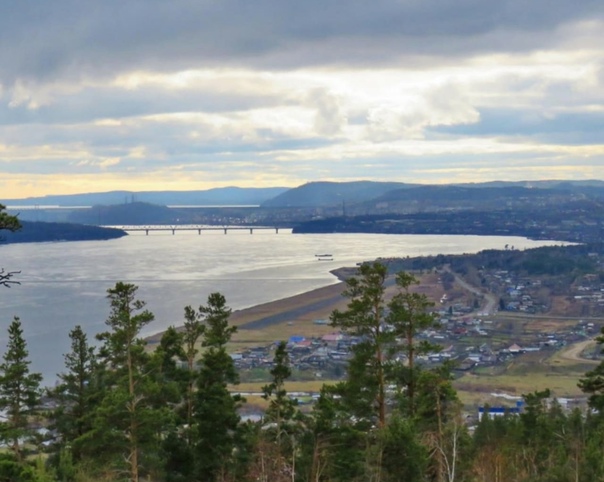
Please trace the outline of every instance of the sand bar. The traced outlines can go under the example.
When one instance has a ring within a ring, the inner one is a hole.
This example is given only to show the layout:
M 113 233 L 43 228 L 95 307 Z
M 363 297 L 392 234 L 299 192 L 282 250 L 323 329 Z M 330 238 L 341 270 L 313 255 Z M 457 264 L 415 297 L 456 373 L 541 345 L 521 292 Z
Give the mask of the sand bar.
M 257 305 L 240 310 L 234 311 L 230 318 L 230 323 L 238 327 L 240 332 L 251 330 L 262 330 L 273 326 L 290 322 L 311 322 L 318 319 L 328 319 L 333 309 L 343 309 L 348 301 L 341 295 L 345 287 L 344 281 L 340 282 L 289 297 Z M 332 271 L 341 280 L 355 272 L 357 268 L 343 268 Z M 152 345 L 158 343 L 164 332 L 160 332 L 145 338 Z

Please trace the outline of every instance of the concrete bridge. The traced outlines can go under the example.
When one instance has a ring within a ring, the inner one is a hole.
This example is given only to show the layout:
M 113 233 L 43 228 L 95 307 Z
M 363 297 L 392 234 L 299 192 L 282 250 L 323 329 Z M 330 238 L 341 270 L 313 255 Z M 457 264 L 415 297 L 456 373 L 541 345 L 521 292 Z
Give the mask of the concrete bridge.
M 158 231 L 171 231 L 174 236 L 176 231 L 197 231 L 200 236 L 203 231 L 223 231 L 225 235 L 230 231 L 249 231 L 250 235 L 256 230 L 273 231 L 278 234 L 280 228 L 275 226 L 219 226 L 197 225 L 126 225 L 118 226 L 115 225 L 111 226 L 105 226 L 103 227 L 115 228 L 130 232 L 144 232 L 148 236 L 149 232 Z

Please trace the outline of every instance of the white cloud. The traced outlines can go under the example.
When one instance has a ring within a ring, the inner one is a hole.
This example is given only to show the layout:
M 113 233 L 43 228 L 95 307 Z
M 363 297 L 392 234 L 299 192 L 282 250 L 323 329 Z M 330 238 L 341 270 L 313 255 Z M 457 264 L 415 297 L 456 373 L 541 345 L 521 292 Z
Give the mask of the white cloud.
M 431 2 L 353 2 L 345 9 L 335 0 L 300 2 L 260 0 L 253 5 L 235 0 L 212 3 L 180 1 L 154 4 L 105 0 L 92 9 L 72 0 L 40 5 L 40 16 L 26 16 L 25 0 L 9 10 L 0 6 L 0 177 L 8 179 L 4 196 L 30 195 L 88 186 L 93 176 L 111 189 L 141 186 L 178 189 L 230 184 L 255 185 L 294 184 L 317 179 L 395 179 L 434 182 L 507 176 L 515 178 L 556 175 L 601 177 L 597 170 L 604 168 L 604 49 L 600 40 L 604 23 L 602 2 L 545 2 L 446 0 L 436 9 Z M 70 181 L 52 184 L 57 175 Z M 121 12 L 120 22 L 115 22 L 115 8 Z

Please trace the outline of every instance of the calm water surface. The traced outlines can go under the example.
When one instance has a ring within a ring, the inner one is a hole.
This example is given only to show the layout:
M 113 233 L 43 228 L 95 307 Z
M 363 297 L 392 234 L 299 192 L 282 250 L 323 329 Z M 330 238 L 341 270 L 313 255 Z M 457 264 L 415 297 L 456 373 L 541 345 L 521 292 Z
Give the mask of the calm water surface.
M 63 370 L 63 353 L 69 351 L 68 332 L 79 323 L 93 340 L 95 333 L 104 331 L 109 308 L 105 294 L 118 280 L 139 285 L 139 298 L 146 301 L 157 319 L 146 328 L 145 335 L 182 323 L 184 306 L 204 304 L 209 293 L 218 291 L 224 294 L 230 307 L 239 309 L 289 296 L 338 282 L 328 271 L 343 266 L 353 266 L 358 262 L 382 257 L 472 253 L 491 248 L 503 249 L 506 244 L 521 249 L 559 243 L 514 237 L 343 234 L 315 235 L 293 235 L 287 232 L 255 231 L 253 235 L 242 231 L 225 234 L 218 232 L 193 232 L 134 234 L 117 240 L 58 243 L 19 244 L 0 246 L 0 266 L 8 270 L 21 270 L 17 278 L 22 284 L 9 289 L 0 289 L 0 352 L 6 345 L 6 328 L 14 316 L 20 316 L 28 343 L 33 370 L 43 373 L 46 383 L 53 383 L 57 373 Z M 332 253 L 334 261 L 318 262 L 314 254 Z

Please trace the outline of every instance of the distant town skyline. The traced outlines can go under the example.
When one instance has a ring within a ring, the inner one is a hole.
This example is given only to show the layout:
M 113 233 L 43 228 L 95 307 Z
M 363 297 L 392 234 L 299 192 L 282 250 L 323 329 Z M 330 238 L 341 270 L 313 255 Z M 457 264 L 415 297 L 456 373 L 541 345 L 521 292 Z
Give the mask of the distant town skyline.
M 0 197 L 9 198 L 117 190 L 194 190 L 228 186 L 254 187 L 295 186 L 315 180 L 343 181 L 368 180 L 430 184 L 555 179 L 604 179 L 604 2 L 592 0 L 564 1 L 555 0 L 479 2 L 473 0 L 340 2 L 334 0 L 193 2 L 182 0 L 166 2 L 109 0 L 36 2 L 27 0 L 0 4 Z

